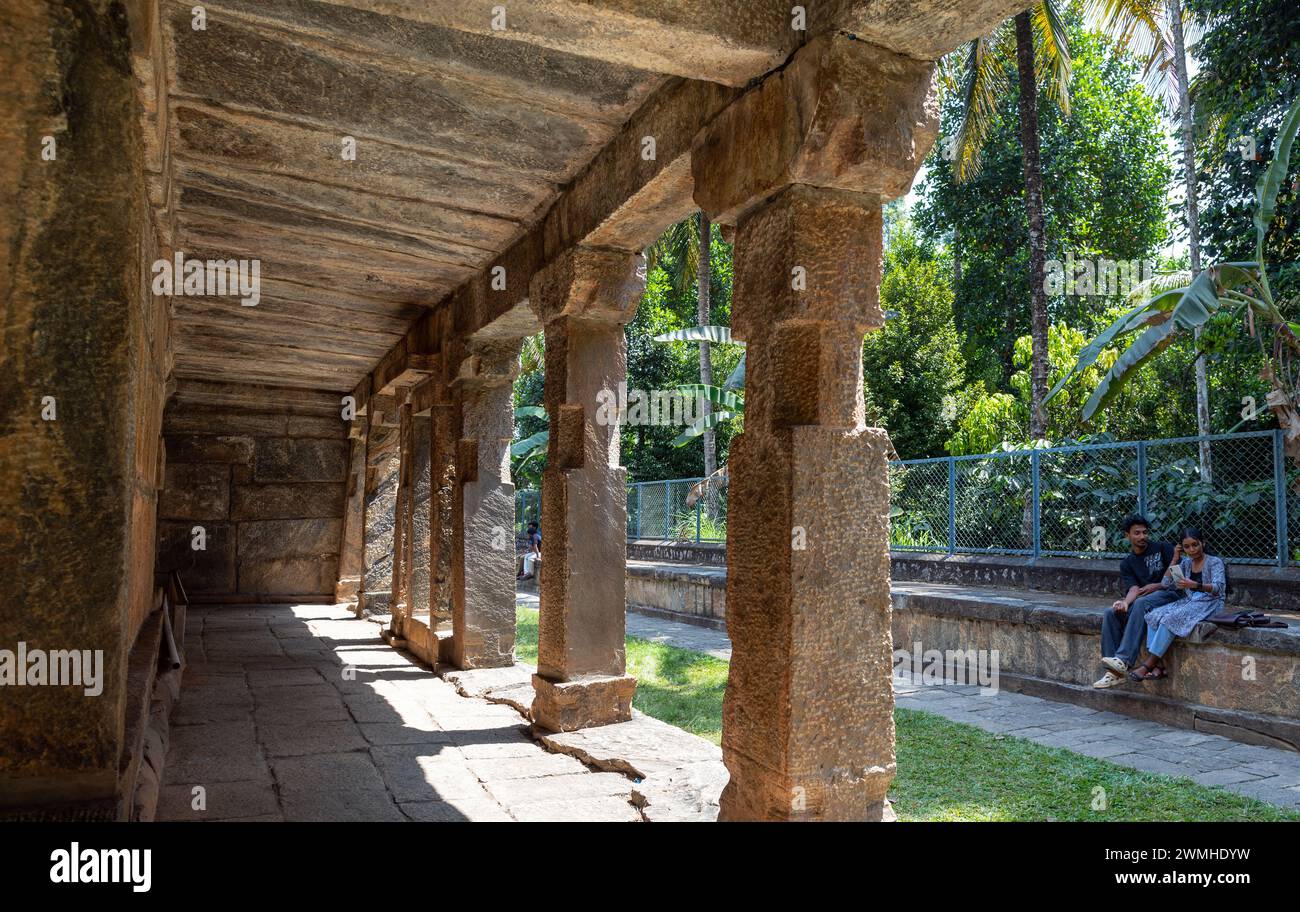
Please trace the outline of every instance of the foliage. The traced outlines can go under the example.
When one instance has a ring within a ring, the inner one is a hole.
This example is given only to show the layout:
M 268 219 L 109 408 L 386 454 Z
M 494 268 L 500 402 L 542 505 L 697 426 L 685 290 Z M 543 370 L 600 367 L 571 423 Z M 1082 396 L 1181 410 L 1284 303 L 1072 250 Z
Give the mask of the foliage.
M 1258 181 L 1255 216 L 1255 258 L 1254 262 L 1220 263 L 1204 270 L 1186 286 L 1169 289 L 1141 289 L 1140 303 L 1117 319 L 1081 352 L 1071 374 L 1093 368 L 1103 348 L 1114 339 L 1135 335 L 1101 380 L 1083 409 L 1083 419 L 1087 421 L 1110 403 L 1140 365 L 1162 352 L 1179 333 L 1189 333 L 1218 319 L 1241 320 L 1263 356 L 1269 358 L 1265 377 L 1272 387 L 1267 402 L 1288 432 L 1289 448 L 1293 459 L 1300 463 L 1300 326 L 1283 313 L 1273 295 L 1264 256 L 1270 231 L 1276 216 L 1276 200 L 1290 167 L 1292 146 L 1300 127 L 1300 95 L 1296 97 L 1283 119 L 1271 162 Z
M 1076 15 L 1066 18 L 1072 61 L 1071 105 L 1068 117 L 1052 104 L 1039 105 L 1048 259 L 1064 260 L 1067 251 L 1077 258 L 1136 260 L 1153 257 L 1167 238 L 1165 202 L 1172 175 L 1157 104 L 1141 89 L 1136 62 L 1103 38 L 1087 33 Z M 1030 293 L 1016 92 L 1014 83 L 992 112 L 980 172 L 961 185 L 954 180 L 954 163 L 945 159 L 942 138 L 928 161 L 915 218 L 922 236 L 947 239 L 954 262 L 955 323 L 962 338 L 969 382 L 983 381 L 988 392 L 1009 392 L 1016 340 L 1028 331 Z M 1049 301 L 1051 320 L 1079 327 L 1089 326 L 1095 310 L 1106 303 L 1098 298 L 1068 297 Z M 942 97 L 942 134 L 952 136 L 960 128 L 963 99 L 951 91 Z
M 656 265 L 648 271 L 646 290 L 633 321 L 627 327 L 628 389 L 671 390 L 699 383 L 699 350 L 694 342 L 655 343 L 654 336 L 696 326 L 697 303 L 693 284 L 676 278 L 684 265 L 678 261 L 692 248 L 687 244 L 657 246 Z M 621 429 L 621 453 L 631 482 L 699 476 L 703 475 L 703 446 L 677 446 L 673 443 L 682 428 L 628 424 Z M 729 326 L 733 268 L 731 248 L 715 228 L 711 252 L 711 298 L 714 323 Z M 734 345 L 714 345 L 711 352 L 715 376 L 725 376 L 736 368 L 744 348 Z M 733 422 L 723 422 L 716 427 L 718 463 L 724 463 L 731 439 L 737 431 Z
M 680 512 L 674 517 L 672 529 L 672 538 L 677 541 L 726 541 L 727 528 L 725 516 L 719 517 L 711 515 L 701 502 L 699 513 L 694 510 Z
M 880 297 L 882 306 L 890 315 L 881 329 L 867 334 L 863 348 L 863 366 L 866 403 L 869 417 L 886 429 L 900 458 L 919 458 L 940 455 L 956 416 L 956 402 L 962 387 L 965 373 L 960 341 L 953 319 L 953 301 L 950 266 L 930 248 L 923 246 L 913 228 L 902 220 L 893 232 L 893 242 L 885 252 Z

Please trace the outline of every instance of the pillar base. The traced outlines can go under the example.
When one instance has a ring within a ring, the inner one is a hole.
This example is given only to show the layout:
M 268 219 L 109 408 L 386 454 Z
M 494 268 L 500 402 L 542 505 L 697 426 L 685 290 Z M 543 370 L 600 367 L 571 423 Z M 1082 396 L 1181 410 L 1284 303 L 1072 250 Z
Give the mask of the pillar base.
M 631 717 L 631 702 L 636 686 L 636 679 L 630 675 L 610 676 L 588 676 L 569 681 L 559 682 L 534 674 L 532 678 L 535 694 L 531 712 L 534 723 L 542 728 L 559 732 L 630 721 Z
M 361 581 L 359 577 L 346 577 L 338 579 L 335 589 L 335 604 L 355 603 L 359 597 Z
M 378 615 L 390 615 L 391 592 L 382 590 L 373 592 L 363 592 L 358 600 L 357 607 L 358 616 L 362 617 Z

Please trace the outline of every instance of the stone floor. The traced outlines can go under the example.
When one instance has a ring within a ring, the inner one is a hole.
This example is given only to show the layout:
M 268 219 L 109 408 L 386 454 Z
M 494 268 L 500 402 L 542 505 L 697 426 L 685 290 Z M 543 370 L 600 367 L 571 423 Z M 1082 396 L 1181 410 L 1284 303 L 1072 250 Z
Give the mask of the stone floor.
M 716 818 L 716 798 L 726 778 L 716 746 L 648 717 L 605 729 L 604 744 L 546 746 L 529 736 L 527 722 L 513 706 L 459 693 L 457 687 L 382 642 L 377 624 L 356 619 L 342 606 L 191 607 L 186 635 L 187 661 L 182 698 L 173 714 L 157 820 L 376 821 L 626 821 Z M 517 687 L 532 670 L 520 665 L 497 673 L 495 682 Z
M 896 705 L 931 712 L 999 734 L 1013 735 L 1140 770 L 1191 779 L 1203 785 L 1214 786 L 1287 808 L 1300 808 L 1300 753 L 1274 748 L 1254 746 L 1226 738 L 1006 691 L 986 696 L 975 686 L 922 686 L 910 676 L 895 679 Z M 731 646 L 724 633 L 629 612 L 627 619 L 629 635 L 729 658 Z

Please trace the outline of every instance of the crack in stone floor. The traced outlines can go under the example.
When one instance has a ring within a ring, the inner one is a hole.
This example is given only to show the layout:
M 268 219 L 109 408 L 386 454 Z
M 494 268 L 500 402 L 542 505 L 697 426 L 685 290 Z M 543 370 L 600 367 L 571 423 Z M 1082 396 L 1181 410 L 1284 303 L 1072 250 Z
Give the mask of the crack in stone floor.
M 356 619 L 344 605 L 274 605 L 256 606 L 192 607 L 187 624 L 187 665 L 181 699 L 172 718 L 157 820 L 374 821 L 641 821 L 642 814 L 631 802 L 634 782 L 622 774 L 593 771 L 574 757 L 550 752 L 528 735 L 525 722 L 513 707 L 459 695 L 453 686 L 384 643 L 375 624 Z

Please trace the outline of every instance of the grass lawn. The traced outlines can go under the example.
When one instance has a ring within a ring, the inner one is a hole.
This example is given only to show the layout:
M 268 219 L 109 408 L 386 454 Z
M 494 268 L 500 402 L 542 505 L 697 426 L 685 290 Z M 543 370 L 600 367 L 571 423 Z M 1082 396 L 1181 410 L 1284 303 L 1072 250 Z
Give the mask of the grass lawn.
M 1300 821 L 1300 814 L 1224 791 L 1136 770 L 1014 737 L 997 735 L 926 712 L 898 708 L 896 747 L 898 772 L 889 794 L 900 820 L 916 821 L 1093 820 Z M 628 671 L 639 680 L 633 706 L 645 713 L 720 744 L 723 699 L 729 663 L 707 655 L 630 637 L 627 641 Z M 536 663 L 537 610 L 519 608 L 516 652 L 521 662 Z M 1105 789 L 1106 809 L 1093 810 L 1097 787 Z

